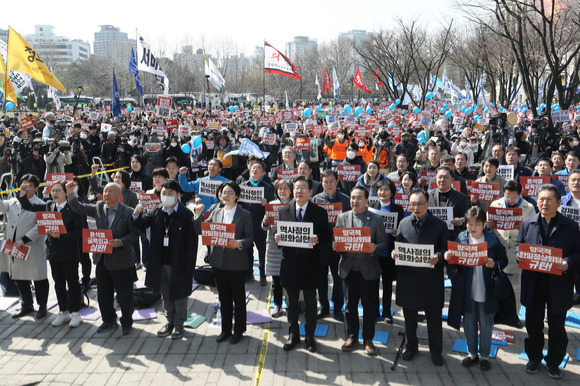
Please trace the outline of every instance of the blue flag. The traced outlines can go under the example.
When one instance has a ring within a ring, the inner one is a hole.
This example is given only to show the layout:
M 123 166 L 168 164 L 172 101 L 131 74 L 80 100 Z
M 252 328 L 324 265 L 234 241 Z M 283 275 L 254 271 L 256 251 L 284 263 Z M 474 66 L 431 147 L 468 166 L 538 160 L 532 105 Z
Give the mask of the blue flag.
M 241 146 L 239 150 L 235 150 L 228 153 L 224 156 L 224 158 L 230 155 L 249 155 L 247 156 L 253 155 L 259 158 L 265 158 L 268 153 L 263 153 L 258 146 L 250 140 L 245 137 L 242 142 Z
M 135 79 L 136 89 L 142 96 L 144 94 L 141 81 L 136 59 L 133 49 L 132 48 L 130 63 L 129 71 L 135 75 Z
M 114 117 L 118 117 L 121 113 L 121 106 L 119 94 L 117 84 L 115 72 L 114 68 L 113 70 L 113 74 L 112 95 L 112 109 L 113 115 Z

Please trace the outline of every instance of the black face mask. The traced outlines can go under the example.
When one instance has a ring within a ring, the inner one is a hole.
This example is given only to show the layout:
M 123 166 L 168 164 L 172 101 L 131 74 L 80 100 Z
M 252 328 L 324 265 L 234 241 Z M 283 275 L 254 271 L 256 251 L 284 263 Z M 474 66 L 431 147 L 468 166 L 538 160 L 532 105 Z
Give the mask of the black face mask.
M 48 123 L 53 126 L 56 124 L 56 121 L 49 121 Z

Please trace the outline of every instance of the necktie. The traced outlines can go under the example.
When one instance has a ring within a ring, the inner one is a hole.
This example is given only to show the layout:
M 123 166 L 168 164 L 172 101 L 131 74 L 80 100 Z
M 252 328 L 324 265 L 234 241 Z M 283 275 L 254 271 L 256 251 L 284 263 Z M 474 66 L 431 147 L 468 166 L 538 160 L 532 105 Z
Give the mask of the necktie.
M 297 216 L 297 220 L 300 222 L 302 222 L 303 218 L 302 213 L 302 208 L 299 208 L 298 211 Z

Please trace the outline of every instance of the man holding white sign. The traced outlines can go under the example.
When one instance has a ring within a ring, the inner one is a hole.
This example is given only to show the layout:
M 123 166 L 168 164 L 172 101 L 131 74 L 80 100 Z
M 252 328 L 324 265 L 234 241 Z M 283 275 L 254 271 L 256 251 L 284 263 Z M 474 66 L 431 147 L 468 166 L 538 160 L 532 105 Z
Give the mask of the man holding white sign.
M 424 310 L 426 315 L 429 340 L 429 346 L 433 363 L 437 366 L 443 366 L 442 349 L 442 311 L 444 304 L 444 279 L 443 275 L 444 257 L 449 236 L 445 222 L 431 214 L 428 210 L 429 206 L 429 195 L 421 189 L 417 189 L 410 192 L 409 203 L 412 215 L 402 220 L 398 227 L 397 242 L 423 245 L 427 248 L 433 248 L 434 252 L 427 261 L 432 268 L 427 268 L 399 265 L 397 271 L 396 303 L 403 308 L 407 341 L 406 349 L 402 356 L 403 360 L 410 361 L 418 352 L 417 323 L 418 311 Z M 391 255 L 393 259 L 398 259 L 397 246 Z

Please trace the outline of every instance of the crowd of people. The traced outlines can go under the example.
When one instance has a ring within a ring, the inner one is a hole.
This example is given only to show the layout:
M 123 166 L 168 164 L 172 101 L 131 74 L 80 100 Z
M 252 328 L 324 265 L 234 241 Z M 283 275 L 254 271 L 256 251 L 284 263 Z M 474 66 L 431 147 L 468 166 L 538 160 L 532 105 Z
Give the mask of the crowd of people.
M 445 306 L 445 276 L 452 282 L 448 324 L 459 330 L 462 318 L 469 353 L 462 363 L 466 368 L 478 362 L 483 371 L 491 369 L 490 350 L 494 322 L 523 328 L 516 315 L 520 304 L 526 307 L 526 371 L 535 374 L 544 358 L 551 378 L 562 377 L 558 366 L 565 356 L 568 341 L 564 325 L 567 310 L 580 302 L 580 143 L 577 119 L 549 143 L 533 141 L 539 130 L 524 121 L 513 129 L 499 113 L 499 126 L 510 138 L 485 136 L 492 129 L 463 114 L 459 120 L 433 117 L 424 125 L 376 104 L 368 116 L 348 117 L 339 105 L 322 105 L 313 118 L 297 107 L 282 116 L 274 109 L 210 110 L 190 107 L 173 111 L 171 130 L 167 120 L 135 107 L 120 117 L 91 119 L 89 112 L 79 112 L 74 119 L 52 111 L 33 118 L 33 128 L 21 129 L 18 117 L 3 117 L 0 138 L 1 172 L 13 175 L 0 180 L 3 190 L 17 185 L 21 190 L 0 200 L 0 211 L 5 217 L 5 240 L 30 248 L 26 261 L 7 253 L 0 257 L 1 284 L 4 296 L 20 296 L 21 306 L 12 318 L 34 314 L 32 287 L 38 304 L 37 319 L 46 318 L 49 287 L 47 264 L 49 260 L 59 309 L 51 325 L 79 327 L 82 293 L 90 290 L 92 262 L 83 247 L 83 231 L 92 217 L 98 230 L 111 231 L 107 249 L 92 254 L 102 323 L 96 332 L 102 333 L 118 326 L 114 303 L 115 295 L 122 314 L 120 321 L 123 336 L 132 333 L 133 289 L 137 270 L 145 269 L 145 286 L 161 294 L 167 321 L 156 335 L 176 339 L 183 337 L 194 271 L 203 259 L 212 266 L 219 297 L 223 326 L 216 342 L 238 343 L 246 330 L 245 284 L 256 279 L 262 287 L 272 283 L 273 318 L 282 317 L 286 298 L 289 337 L 282 347 L 288 352 L 300 344 L 299 313 L 304 312 L 307 351 L 316 352 L 315 332 L 317 320 L 330 317 L 347 324 L 343 352 L 354 351 L 359 344 L 359 302 L 362 306 L 362 346 L 368 356 L 378 353 L 373 341 L 377 320 L 392 324 L 393 285 L 396 281 L 395 304 L 402 308 L 407 342 L 402 358 L 410 362 L 418 352 L 417 325 L 422 318 L 427 322 L 430 355 L 435 366 L 442 366 L 442 311 Z M 550 247 L 562 251 L 554 272 L 520 269 L 526 258 L 519 249 L 520 244 Z M 486 244 L 486 258 L 481 265 L 460 264 L 447 243 Z M 225 243 L 198 247 L 198 237 L 204 233 L 204 223 L 232 224 L 234 230 Z M 343 228 L 370 230 L 364 250 L 345 250 L 332 233 Z M 432 252 L 421 266 L 400 264 L 401 250 L 395 245 L 423 245 Z M 66 232 L 53 230 L 41 236 L 34 212 L 60 212 Z M 490 208 L 519 209 L 520 227 L 505 228 L 489 217 Z M 302 243 L 289 243 L 277 223 L 309 225 Z M 509 295 L 499 297 L 496 285 L 503 272 L 509 277 Z M 140 193 L 154 194 L 160 203 L 151 210 L 140 200 Z M 549 327 L 548 355 L 542 355 L 546 306 Z M 528 193 L 527 178 L 538 176 L 542 182 L 532 194 Z M 243 199 L 245 190 L 260 190 L 258 200 Z M 483 184 L 496 193 L 486 196 L 473 193 Z M 254 277 L 254 249 L 258 256 L 258 278 Z M 40 187 L 47 180 L 51 181 L 50 190 Z M 63 175 L 56 183 L 48 177 Z

